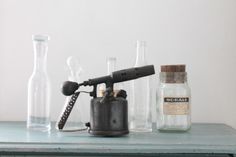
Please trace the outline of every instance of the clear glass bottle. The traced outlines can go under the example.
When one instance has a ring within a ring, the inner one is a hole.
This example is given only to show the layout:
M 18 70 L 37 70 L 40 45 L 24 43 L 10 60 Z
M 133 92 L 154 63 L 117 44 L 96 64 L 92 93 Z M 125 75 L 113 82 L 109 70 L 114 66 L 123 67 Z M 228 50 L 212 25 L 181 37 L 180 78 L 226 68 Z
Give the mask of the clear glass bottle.
M 80 94 L 80 96 L 77 100 L 77 104 L 76 102 L 67 120 L 63 129 L 65 130 L 84 129 L 85 127 L 85 122 L 84 120 L 85 116 L 85 112 L 84 103 L 82 98 Z M 81 81 L 81 77 L 83 70 L 79 63 L 79 59 L 78 59 L 75 57 L 71 56 L 67 58 L 67 65 L 70 72 L 69 77 L 68 75 L 68 80 L 71 81 L 80 83 Z M 64 112 L 68 106 L 69 101 L 70 101 L 72 96 L 67 96 L 65 101 L 64 106 L 56 124 L 55 126 L 57 130 L 58 128 L 58 123 L 60 120 Z
M 32 37 L 34 49 L 34 68 L 33 73 L 30 78 L 28 84 L 28 109 L 27 124 L 27 128 L 30 129 L 44 131 L 48 131 L 51 129 L 50 122 L 50 84 L 47 72 L 47 58 L 48 44 L 49 36 L 43 35 L 33 35 Z
M 149 77 L 145 77 L 137 80 L 131 81 L 131 100 L 129 105 L 130 123 L 129 129 L 132 131 L 137 132 L 151 132 L 152 130 L 152 122 L 151 111 L 150 92 L 150 88 L 149 84 L 150 82 Z M 147 65 L 146 56 L 145 58 L 146 52 L 146 42 L 144 41 L 137 41 L 137 50 L 135 67 Z
M 191 108 L 190 104 L 191 100 L 191 94 L 190 89 L 187 82 L 187 74 L 185 71 L 185 65 L 163 65 L 165 66 L 161 66 L 160 79 L 160 83 L 157 94 L 157 114 L 158 118 L 157 123 L 157 128 L 162 131 L 185 131 L 191 128 Z
M 112 72 L 116 71 L 116 64 L 117 60 L 116 57 L 110 57 L 108 58 L 107 59 L 107 75 L 111 75 Z M 102 97 L 105 91 L 105 84 L 100 84 L 102 85 L 99 85 L 98 97 Z M 115 96 L 119 90 L 120 88 L 121 90 L 121 83 L 117 83 L 115 84 L 114 85 L 113 89 L 114 91 Z

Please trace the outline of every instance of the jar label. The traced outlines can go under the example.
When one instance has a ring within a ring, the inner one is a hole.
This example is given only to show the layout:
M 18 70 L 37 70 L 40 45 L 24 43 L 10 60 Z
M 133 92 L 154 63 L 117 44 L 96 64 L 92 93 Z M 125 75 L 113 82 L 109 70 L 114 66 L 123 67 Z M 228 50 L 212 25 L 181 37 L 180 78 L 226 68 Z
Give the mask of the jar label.
M 165 115 L 185 115 L 189 114 L 189 97 L 165 97 L 164 100 L 163 110 Z

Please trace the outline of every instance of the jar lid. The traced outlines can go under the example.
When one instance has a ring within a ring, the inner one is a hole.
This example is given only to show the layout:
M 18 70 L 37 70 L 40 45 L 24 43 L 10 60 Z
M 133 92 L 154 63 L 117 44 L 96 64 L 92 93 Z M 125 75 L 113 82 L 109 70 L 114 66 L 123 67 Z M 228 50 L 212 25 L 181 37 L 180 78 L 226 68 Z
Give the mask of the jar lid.
M 186 66 L 187 65 L 181 64 L 179 65 L 161 65 L 161 72 L 185 72 Z

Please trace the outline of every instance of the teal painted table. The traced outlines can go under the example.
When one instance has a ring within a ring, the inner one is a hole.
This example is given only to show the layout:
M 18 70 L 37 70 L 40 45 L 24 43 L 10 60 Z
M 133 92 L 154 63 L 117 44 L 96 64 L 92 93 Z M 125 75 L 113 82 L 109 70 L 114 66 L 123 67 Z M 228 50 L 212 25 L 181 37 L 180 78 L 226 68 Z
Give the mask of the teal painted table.
M 190 156 L 188 155 L 195 156 L 236 156 L 236 130 L 224 124 L 193 124 L 192 128 L 189 132 L 183 133 L 161 133 L 157 131 L 150 133 L 132 133 L 127 136 L 116 138 L 108 138 L 94 137 L 85 132 L 62 133 L 58 132 L 54 129 L 49 133 L 37 132 L 26 130 L 24 122 L 0 122 L 0 156 L 68 156 L 166 156 Z

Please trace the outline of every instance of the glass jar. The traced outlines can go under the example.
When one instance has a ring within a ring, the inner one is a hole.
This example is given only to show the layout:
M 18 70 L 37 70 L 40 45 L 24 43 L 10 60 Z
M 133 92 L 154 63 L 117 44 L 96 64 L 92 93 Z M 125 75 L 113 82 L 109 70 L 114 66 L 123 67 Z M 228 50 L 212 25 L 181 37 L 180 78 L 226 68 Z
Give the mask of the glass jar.
M 185 131 L 191 128 L 191 108 L 190 104 L 191 100 L 191 94 L 190 89 L 187 82 L 187 74 L 185 71 L 185 65 L 163 65 L 165 66 L 161 66 L 160 79 L 160 84 L 157 93 L 157 116 L 158 114 L 157 123 L 157 128 L 162 131 Z

